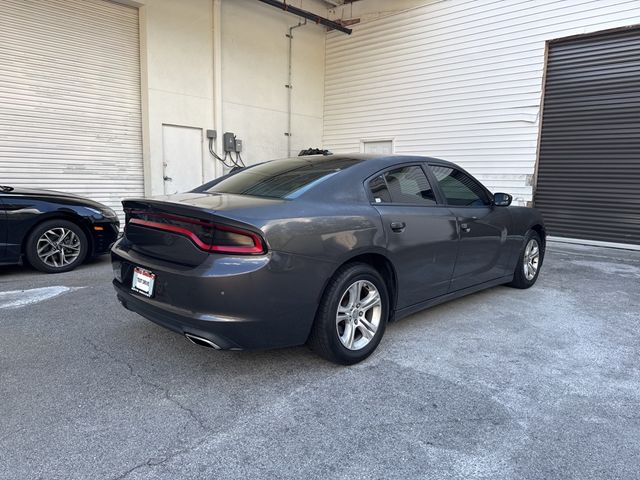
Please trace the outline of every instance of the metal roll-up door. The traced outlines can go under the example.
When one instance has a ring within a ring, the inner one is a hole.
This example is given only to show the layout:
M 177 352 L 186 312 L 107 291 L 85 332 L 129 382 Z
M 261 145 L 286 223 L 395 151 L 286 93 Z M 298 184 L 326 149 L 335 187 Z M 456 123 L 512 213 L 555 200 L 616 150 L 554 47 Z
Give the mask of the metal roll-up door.
M 550 43 L 548 56 L 535 204 L 542 212 L 550 235 L 562 237 L 628 244 L 640 244 L 640 29 L 629 29 L 615 32 Z
M 7 185 L 53 189 L 82 195 L 104 203 L 119 211 L 121 197 L 143 195 L 143 178 L 138 11 L 134 8 L 102 0 L 0 0 L 0 184 Z

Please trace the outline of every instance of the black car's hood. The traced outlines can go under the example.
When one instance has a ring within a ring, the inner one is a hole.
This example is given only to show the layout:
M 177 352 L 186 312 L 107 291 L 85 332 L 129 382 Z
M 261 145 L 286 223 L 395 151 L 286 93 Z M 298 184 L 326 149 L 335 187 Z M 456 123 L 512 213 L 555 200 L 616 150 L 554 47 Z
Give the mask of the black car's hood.
M 2 193 L 9 194 L 31 195 L 34 196 L 49 196 L 77 198 L 84 198 L 70 193 L 57 191 L 53 190 L 43 189 L 35 189 L 16 187 L 12 187 L 11 186 L 12 190 L 6 191 L 2 191 Z
M 35 189 L 18 187 L 14 187 L 13 190 L 7 191 L 0 190 L 0 194 L 9 195 L 18 195 L 51 201 L 55 201 L 57 199 L 62 199 L 71 200 L 76 204 L 97 208 L 106 208 L 106 206 L 100 203 L 90 199 L 70 193 L 44 189 Z

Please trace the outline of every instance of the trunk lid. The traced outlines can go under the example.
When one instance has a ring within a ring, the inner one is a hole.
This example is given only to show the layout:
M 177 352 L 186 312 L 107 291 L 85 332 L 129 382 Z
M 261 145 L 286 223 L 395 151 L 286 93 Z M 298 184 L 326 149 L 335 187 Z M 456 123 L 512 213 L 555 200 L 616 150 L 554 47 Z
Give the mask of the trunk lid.
M 267 206 L 282 204 L 286 200 L 270 198 L 242 195 L 218 193 L 206 193 L 189 192 L 178 194 L 152 197 L 148 199 L 141 199 L 125 200 L 125 202 L 134 201 L 147 202 L 150 204 L 168 204 L 175 205 L 177 209 L 183 207 L 191 209 L 195 212 L 202 211 L 210 213 L 219 212 L 224 212 L 229 215 L 232 212 L 238 212 L 245 216 L 254 210 L 263 208 Z
M 283 200 L 225 194 L 184 193 L 175 195 L 153 197 L 148 199 L 129 199 L 122 201 L 126 215 L 125 240 L 131 249 L 145 255 L 175 263 L 192 266 L 200 265 L 210 254 L 253 255 L 265 253 L 267 248 L 261 230 L 250 220 L 266 207 L 281 203 Z

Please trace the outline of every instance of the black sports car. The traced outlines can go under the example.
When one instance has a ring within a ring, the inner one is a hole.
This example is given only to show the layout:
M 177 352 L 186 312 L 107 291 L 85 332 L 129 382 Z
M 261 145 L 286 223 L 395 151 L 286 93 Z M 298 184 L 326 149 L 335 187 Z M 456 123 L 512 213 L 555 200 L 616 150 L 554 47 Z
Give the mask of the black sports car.
M 106 206 L 94 201 L 67 193 L 45 190 L 15 188 L 8 186 L 0 186 L 0 264 L 16 264 L 23 258 L 36 269 L 49 273 L 68 272 L 80 264 L 87 258 L 107 253 L 119 234 L 119 223 L 116 213 Z
M 117 295 L 123 306 L 183 335 L 195 343 L 218 349 L 241 349 L 292 346 L 307 342 L 324 357 L 348 365 L 366 358 L 379 344 L 387 322 L 451 299 L 502 283 L 525 289 L 536 283 L 545 250 L 545 228 L 540 214 L 534 209 L 510 206 L 511 197 L 503 193 L 492 194 L 469 174 L 454 164 L 433 158 L 402 156 L 331 155 L 298 157 L 255 165 L 209 183 L 189 193 L 154 198 L 125 200 L 126 224 L 124 236 L 111 249 Z

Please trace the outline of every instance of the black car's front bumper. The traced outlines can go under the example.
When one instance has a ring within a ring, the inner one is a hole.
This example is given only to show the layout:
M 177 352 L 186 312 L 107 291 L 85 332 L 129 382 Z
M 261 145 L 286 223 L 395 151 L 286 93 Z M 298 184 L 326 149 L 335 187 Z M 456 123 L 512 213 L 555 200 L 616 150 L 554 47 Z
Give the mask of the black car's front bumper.
M 91 223 L 86 227 L 91 231 L 92 241 L 92 255 L 96 256 L 105 254 L 109 252 L 111 247 L 117 239 L 119 235 L 119 222 L 117 221 L 107 221 Z
M 117 242 L 112 249 L 112 261 L 115 275 L 114 286 L 119 300 L 125 307 L 162 326 L 181 334 L 189 334 L 204 338 L 222 349 L 257 349 L 283 347 L 303 344 L 308 337 L 325 281 L 332 273 L 334 266 L 326 262 L 274 252 L 261 256 L 228 256 L 211 254 L 201 265 L 189 267 L 142 255 L 128 246 L 125 238 Z M 149 298 L 131 289 L 133 270 L 137 265 L 156 274 L 153 297 Z

